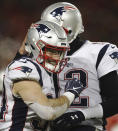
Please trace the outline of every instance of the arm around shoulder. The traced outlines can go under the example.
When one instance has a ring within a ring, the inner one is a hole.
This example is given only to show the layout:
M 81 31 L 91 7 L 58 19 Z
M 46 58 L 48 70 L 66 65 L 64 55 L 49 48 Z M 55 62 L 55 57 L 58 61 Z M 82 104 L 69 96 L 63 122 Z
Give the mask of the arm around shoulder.
M 14 95 L 19 95 L 24 101 L 37 115 L 43 119 L 48 120 L 52 120 L 58 117 L 64 113 L 67 109 L 68 107 L 71 103 L 67 96 L 61 96 L 60 98 L 56 99 L 48 99 L 44 93 L 42 91 L 40 84 L 38 82 L 29 80 L 25 80 L 21 81 L 14 83 L 13 90 Z M 70 93 L 72 95 L 72 99 L 74 99 L 74 95 Z

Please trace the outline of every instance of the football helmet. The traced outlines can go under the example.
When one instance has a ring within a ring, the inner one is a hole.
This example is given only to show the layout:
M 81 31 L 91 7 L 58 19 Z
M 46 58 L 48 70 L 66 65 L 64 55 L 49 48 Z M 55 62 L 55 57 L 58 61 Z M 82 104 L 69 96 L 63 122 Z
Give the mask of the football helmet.
M 52 22 L 46 21 L 39 21 L 33 24 L 32 24 L 28 31 L 27 36 L 26 44 L 25 48 L 28 53 L 29 53 L 32 58 L 33 59 L 37 61 L 37 63 L 44 67 L 44 68 L 50 72 L 52 72 L 59 73 L 63 68 L 67 62 L 67 60 L 63 58 L 66 54 L 69 48 L 69 44 L 67 42 L 67 36 L 63 28 L 56 24 Z M 52 55 L 49 55 L 50 54 Z
M 67 34 L 67 38 L 69 43 L 70 43 L 75 39 L 77 35 L 83 32 L 84 32 L 84 28 L 82 20 L 81 14 L 77 7 L 70 3 L 66 2 L 59 2 L 54 4 L 53 4 L 49 6 L 42 12 L 41 19 L 44 20 L 54 22 L 59 25 L 63 27 Z

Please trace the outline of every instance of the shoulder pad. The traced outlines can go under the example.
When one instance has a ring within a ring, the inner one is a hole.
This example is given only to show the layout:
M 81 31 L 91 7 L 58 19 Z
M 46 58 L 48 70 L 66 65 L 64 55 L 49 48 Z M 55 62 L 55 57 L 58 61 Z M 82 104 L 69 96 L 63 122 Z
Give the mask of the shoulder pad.
M 11 80 L 26 79 L 33 79 L 37 81 L 39 81 L 41 76 L 40 77 L 41 73 L 40 66 L 36 63 L 30 59 L 25 58 L 21 58 L 21 59 L 14 61 L 8 66 L 8 75 Z

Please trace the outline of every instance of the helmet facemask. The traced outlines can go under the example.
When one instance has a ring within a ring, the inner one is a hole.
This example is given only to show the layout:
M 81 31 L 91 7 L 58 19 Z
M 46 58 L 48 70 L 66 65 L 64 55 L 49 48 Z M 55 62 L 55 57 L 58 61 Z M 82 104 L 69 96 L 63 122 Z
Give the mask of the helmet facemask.
M 64 59 L 65 56 L 67 52 L 68 48 L 65 48 L 52 46 L 42 41 L 40 41 L 36 44 L 39 50 L 39 54 L 37 58 L 36 59 L 37 63 L 38 63 L 42 66 L 47 70 L 50 72 L 58 73 L 62 71 L 62 70 L 66 64 L 67 63 L 67 59 Z
M 69 45 L 67 42 L 67 36 L 63 28 L 56 24 L 52 22 L 46 21 L 39 21 L 37 22 L 31 26 L 29 30 L 28 29 L 26 51 L 30 54 L 32 54 L 32 59 L 34 60 L 48 71 L 57 73 L 61 71 L 66 63 L 67 63 L 67 60 L 65 59 L 64 58 L 67 53 L 68 49 L 69 49 Z

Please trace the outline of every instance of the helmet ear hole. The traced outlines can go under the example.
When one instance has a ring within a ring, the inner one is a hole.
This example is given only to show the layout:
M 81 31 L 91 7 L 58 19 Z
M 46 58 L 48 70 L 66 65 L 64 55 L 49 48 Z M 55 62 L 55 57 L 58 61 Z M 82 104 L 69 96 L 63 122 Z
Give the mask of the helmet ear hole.
M 25 43 L 25 47 L 26 46 L 29 44 Z
M 69 36 L 72 32 L 72 30 L 69 30 L 68 32 Z

